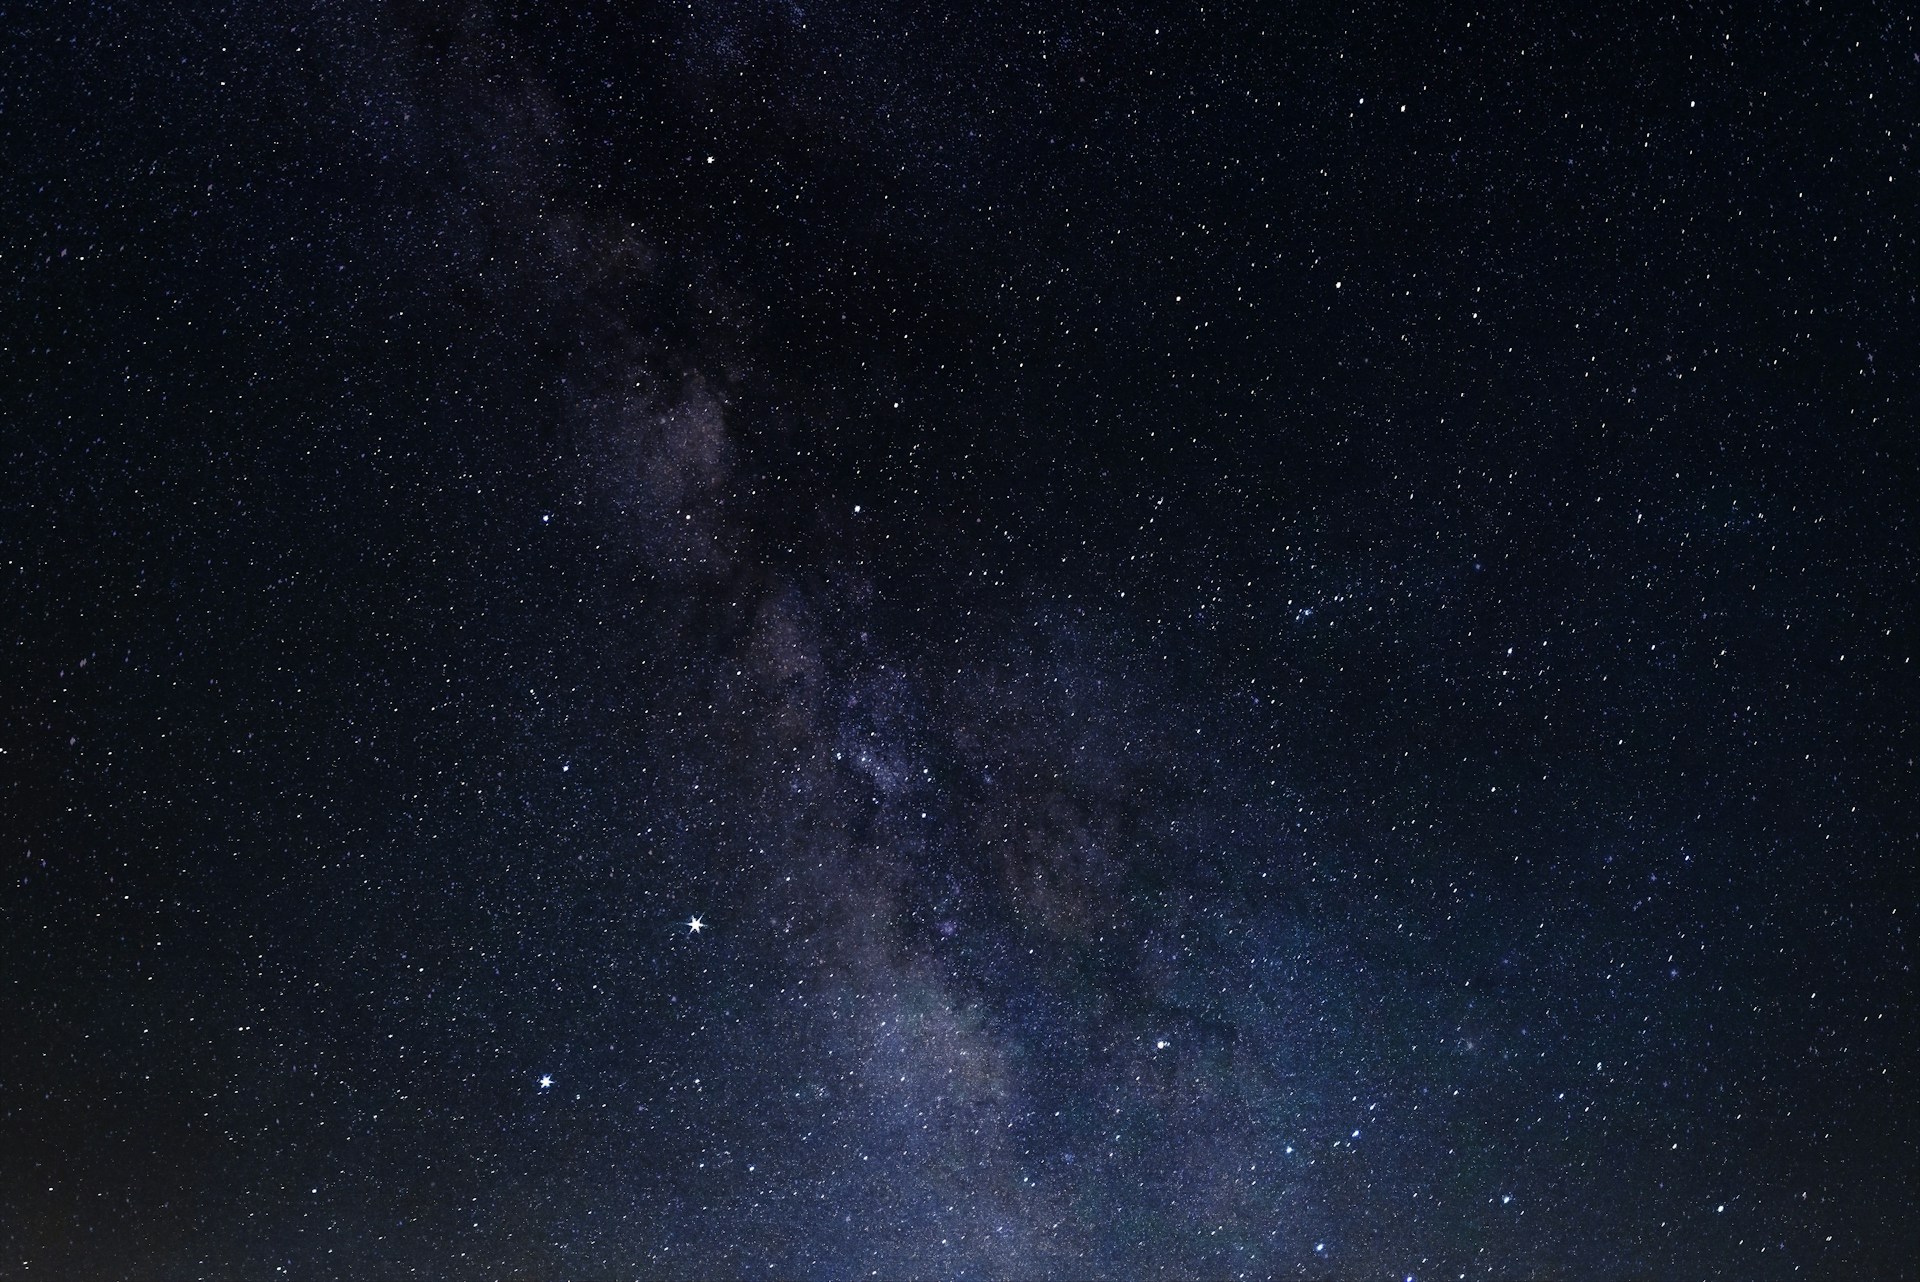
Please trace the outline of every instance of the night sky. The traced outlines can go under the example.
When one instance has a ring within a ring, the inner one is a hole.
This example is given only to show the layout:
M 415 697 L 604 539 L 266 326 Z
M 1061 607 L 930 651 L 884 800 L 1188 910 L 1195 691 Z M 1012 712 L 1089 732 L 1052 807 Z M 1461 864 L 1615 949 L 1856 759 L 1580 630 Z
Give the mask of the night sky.
M 5 5 L 0 66 L 0 1279 L 1746 1279 L 1912 1277 L 1920 1266 L 1920 770 L 1920 364 L 1920 26 L 1905 5 L 1064 7 L 1053 3 L 334 3 Z

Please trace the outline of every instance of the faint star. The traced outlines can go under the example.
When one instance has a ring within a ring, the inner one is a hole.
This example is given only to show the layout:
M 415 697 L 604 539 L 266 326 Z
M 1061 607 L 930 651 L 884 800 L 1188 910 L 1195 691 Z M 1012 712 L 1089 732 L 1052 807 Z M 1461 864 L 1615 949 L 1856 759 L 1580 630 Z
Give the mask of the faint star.
M 685 923 L 690 935 L 696 935 L 707 927 L 700 916 L 694 915 Z

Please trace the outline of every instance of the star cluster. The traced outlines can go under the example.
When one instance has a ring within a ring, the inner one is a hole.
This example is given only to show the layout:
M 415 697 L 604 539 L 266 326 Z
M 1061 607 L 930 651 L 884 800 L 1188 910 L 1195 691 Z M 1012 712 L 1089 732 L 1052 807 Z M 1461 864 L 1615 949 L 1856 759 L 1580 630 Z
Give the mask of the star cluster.
M 1912 97 L 1920 32 L 1893 7 L 1733 12 L 843 5 L 529 5 L 405 2 L 13 14 L 5 42 L 6 495 L 0 502 L 6 702 L 0 732 L 0 1277 L 1593 1278 L 1898 1276 L 1920 1248 L 1906 1192 L 1920 1183 L 1914 951 L 1916 613 Z

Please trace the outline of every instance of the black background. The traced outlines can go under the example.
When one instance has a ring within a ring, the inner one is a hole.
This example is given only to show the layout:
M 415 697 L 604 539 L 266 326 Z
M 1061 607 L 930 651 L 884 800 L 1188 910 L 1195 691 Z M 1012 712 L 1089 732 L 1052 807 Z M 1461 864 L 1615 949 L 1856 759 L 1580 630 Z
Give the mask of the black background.
M 1915 995 L 1914 128 L 1920 35 L 1898 7 L 1133 7 L 314 5 L 8 5 L 0 110 L 5 385 L 0 684 L 0 1277 L 1895 1277 L 1919 1250 Z

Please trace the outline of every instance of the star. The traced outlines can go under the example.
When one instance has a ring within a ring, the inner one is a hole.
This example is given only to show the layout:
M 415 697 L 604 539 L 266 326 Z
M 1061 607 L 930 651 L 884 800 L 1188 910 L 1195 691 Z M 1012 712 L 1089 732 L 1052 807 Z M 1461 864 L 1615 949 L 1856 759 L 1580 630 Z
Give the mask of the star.
M 690 935 L 696 935 L 707 927 L 700 916 L 694 915 L 685 923 Z
M 539 1089 L 543 1091 L 550 1089 L 553 1084 L 554 1080 L 550 1075 L 543 1075 L 538 1080 Z

